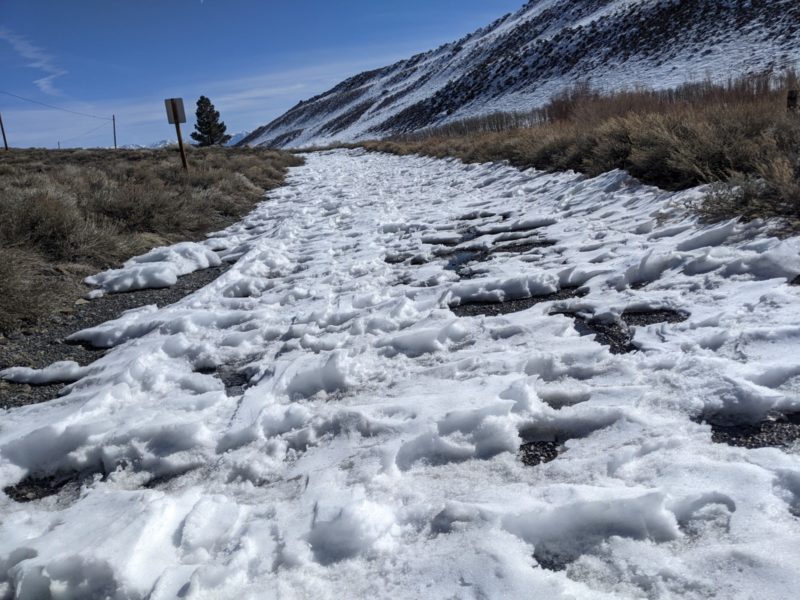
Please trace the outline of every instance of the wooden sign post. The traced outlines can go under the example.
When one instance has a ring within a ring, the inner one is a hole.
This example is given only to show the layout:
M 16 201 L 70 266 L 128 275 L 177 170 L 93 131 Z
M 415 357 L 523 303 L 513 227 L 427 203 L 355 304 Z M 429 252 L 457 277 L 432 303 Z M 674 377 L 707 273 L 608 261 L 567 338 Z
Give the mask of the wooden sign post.
M 182 98 L 165 99 L 165 103 L 167 114 L 169 124 L 175 124 L 177 137 L 183 166 L 184 170 L 188 172 L 188 164 L 183 143 L 180 124 L 186 122 L 184 107 Z

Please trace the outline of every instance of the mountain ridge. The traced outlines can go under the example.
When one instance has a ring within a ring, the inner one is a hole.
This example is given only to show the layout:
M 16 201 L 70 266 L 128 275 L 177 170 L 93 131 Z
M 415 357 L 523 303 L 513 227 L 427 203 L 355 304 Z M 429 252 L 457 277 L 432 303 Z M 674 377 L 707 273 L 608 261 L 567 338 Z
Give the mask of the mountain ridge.
M 749 73 L 796 67 L 800 53 L 793 45 L 800 34 L 800 3 L 788 0 L 532 0 L 519 9 L 460 39 L 387 66 L 352 76 L 329 90 L 301 102 L 270 123 L 256 129 L 239 144 L 290 147 L 391 136 L 494 112 L 527 110 L 544 104 L 552 95 L 577 82 L 589 80 L 595 86 L 611 90 L 642 85 L 655 88 L 670 87 L 701 78 L 722 79 Z

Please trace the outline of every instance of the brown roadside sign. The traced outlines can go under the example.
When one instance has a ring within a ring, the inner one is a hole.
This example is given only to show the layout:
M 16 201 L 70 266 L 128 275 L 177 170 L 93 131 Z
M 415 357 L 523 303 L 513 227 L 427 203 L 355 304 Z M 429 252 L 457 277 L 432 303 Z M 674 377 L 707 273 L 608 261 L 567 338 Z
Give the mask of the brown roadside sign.
M 183 98 L 171 98 L 169 99 L 165 99 L 165 103 L 168 120 L 170 124 L 186 123 L 186 119 L 183 102 Z

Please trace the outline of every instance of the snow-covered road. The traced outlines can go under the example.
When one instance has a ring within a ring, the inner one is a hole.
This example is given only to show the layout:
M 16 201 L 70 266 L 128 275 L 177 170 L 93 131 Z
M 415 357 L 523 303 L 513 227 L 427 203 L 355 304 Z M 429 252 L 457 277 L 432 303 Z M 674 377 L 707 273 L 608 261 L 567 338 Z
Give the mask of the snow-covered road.
M 153 281 L 171 260 L 174 275 L 220 260 L 236 263 L 220 279 L 170 307 L 141 309 L 75 337 L 113 350 L 85 369 L 65 364 L 45 373 L 13 372 L 6 377 L 77 379 L 67 394 L 52 402 L 4 411 L 0 417 L 0 488 L 54 474 L 68 482 L 58 494 L 24 504 L 0 493 L 0 598 L 332 598 L 548 598 L 697 598 L 790 600 L 800 585 L 800 454 L 793 449 L 747 449 L 712 443 L 708 419 L 721 424 L 751 422 L 800 411 L 800 287 L 788 285 L 800 272 L 800 241 L 769 238 L 756 226 L 695 224 L 684 208 L 700 191 L 673 194 L 640 185 L 619 171 L 589 180 L 573 174 L 522 173 L 509 167 L 342 151 L 312 155 L 246 219 L 205 243 L 180 245 L 100 279 L 116 286 Z M 620 315 L 658 310 L 679 319 L 631 327 L 633 353 L 614 353 L 588 333 L 586 320 L 620 324 Z M 494 316 L 457 316 L 448 306 L 514 300 L 527 310 Z M 553 461 L 524 465 L 519 447 L 525 446 Z M 525 299 L 554 294 L 536 305 Z

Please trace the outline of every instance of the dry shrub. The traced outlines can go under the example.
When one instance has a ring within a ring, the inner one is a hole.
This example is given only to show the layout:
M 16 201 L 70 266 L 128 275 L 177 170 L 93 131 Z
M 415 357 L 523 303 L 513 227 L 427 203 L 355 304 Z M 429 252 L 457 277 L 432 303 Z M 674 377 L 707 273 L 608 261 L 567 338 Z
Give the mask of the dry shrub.
M 507 161 L 522 168 L 533 167 L 544 170 L 574 170 L 592 175 L 623 168 L 642 181 L 675 191 L 703 184 L 715 184 L 705 203 L 697 208 L 704 219 L 725 219 L 739 216 L 747 219 L 777 217 L 794 224 L 800 219 L 800 116 L 785 113 L 786 89 L 796 83 L 796 76 L 792 71 L 779 78 L 763 75 L 745 77 L 722 84 L 704 82 L 661 91 L 638 89 L 603 95 L 582 84 L 563 92 L 542 108 L 525 114 L 490 115 L 388 140 L 364 142 L 360 145 L 370 150 L 441 157 L 457 157 L 467 162 Z
M 54 286 L 47 273 L 46 263 L 33 253 L 23 250 L 0 247 L 0 331 L 9 331 L 23 322 L 32 320 L 55 307 L 57 295 L 53 293 Z M 61 290 L 62 286 L 56 286 L 57 291 Z
M 109 260 L 117 251 L 116 232 L 111 228 L 98 224 L 94 218 L 85 218 L 72 198 L 51 187 L 45 186 L 21 190 L 9 190 L 0 205 L 0 247 L 11 248 L 27 248 L 54 262 L 77 262 L 96 259 Z
M 282 184 L 287 167 L 302 164 L 302 159 L 285 152 L 262 149 L 190 148 L 190 173 L 181 171 L 179 155 L 174 149 L 133 151 L 89 150 L 60 151 L 18 150 L 0 153 L 0 261 L 0 331 L 7 331 L 15 324 L 52 309 L 54 296 L 76 293 L 77 272 L 103 269 L 157 245 L 185 239 L 197 239 L 212 230 L 225 227 L 252 209 L 266 191 Z M 26 294 L 32 300 L 25 306 Z M 69 265 L 82 265 L 77 270 Z

